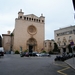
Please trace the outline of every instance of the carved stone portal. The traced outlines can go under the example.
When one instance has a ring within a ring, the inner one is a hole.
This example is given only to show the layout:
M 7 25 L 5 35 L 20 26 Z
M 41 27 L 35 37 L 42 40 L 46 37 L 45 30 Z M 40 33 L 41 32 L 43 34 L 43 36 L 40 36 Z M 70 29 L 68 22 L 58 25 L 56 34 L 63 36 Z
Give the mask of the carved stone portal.
M 27 44 L 29 52 L 32 52 L 36 50 L 37 43 L 35 39 L 34 38 L 30 38 L 27 42 Z

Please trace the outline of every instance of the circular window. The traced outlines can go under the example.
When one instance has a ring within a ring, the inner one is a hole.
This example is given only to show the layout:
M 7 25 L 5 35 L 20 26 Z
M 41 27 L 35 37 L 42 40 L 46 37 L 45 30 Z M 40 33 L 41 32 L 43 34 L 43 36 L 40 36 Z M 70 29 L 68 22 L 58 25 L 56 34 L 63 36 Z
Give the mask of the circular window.
M 28 33 L 33 35 L 36 34 L 36 30 L 35 26 L 32 25 L 28 27 Z

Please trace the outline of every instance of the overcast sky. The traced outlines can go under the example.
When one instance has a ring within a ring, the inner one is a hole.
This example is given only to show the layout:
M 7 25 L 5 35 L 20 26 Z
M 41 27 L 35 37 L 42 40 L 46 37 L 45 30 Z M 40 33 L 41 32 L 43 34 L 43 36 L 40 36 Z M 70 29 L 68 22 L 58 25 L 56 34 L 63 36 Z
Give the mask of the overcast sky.
M 75 25 L 74 15 L 74 11 L 73 7 L 72 0 L 0 0 L 0 35 L 2 34 L 6 34 L 8 30 L 13 31 L 13 30 L 15 26 L 15 18 L 19 17 L 18 16 L 18 12 L 21 8 L 23 10 L 24 14 L 25 15 L 30 14 L 34 14 L 39 17 L 41 14 L 42 12 L 45 17 L 45 39 L 54 39 L 54 30 L 58 30 L 57 29 L 73 25 Z

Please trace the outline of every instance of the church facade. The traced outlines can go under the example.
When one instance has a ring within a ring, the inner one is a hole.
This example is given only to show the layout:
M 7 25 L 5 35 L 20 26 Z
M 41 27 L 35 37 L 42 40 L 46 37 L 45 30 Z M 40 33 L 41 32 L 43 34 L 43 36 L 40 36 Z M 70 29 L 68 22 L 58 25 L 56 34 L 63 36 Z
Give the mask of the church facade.
M 21 46 L 22 48 L 22 50 L 29 50 L 29 52 L 35 51 L 40 52 L 40 50 L 44 47 L 43 43 L 44 44 L 45 37 L 44 39 L 45 35 L 45 27 L 44 29 L 45 25 L 45 18 L 41 13 L 41 16 L 39 17 L 35 16 L 34 14 L 24 15 L 24 11 L 23 13 L 21 9 L 18 13 L 18 18 L 15 19 L 15 23 L 14 38 L 13 49 L 15 50 L 19 50 Z
M 34 14 L 24 15 L 24 12 L 22 12 L 22 8 L 18 13 L 18 18 L 15 19 L 15 27 L 13 33 L 13 37 L 12 41 L 10 41 L 9 40 L 9 44 L 12 43 L 12 48 L 15 52 L 16 50 L 20 51 L 20 47 L 21 47 L 23 51 L 28 50 L 30 52 L 31 52 L 35 51 L 40 52 L 41 49 L 44 48 L 45 33 L 45 18 L 42 13 L 40 17 L 38 17 L 35 15 Z M 7 37 L 4 33 L 3 35 L 2 33 L 3 37 Z M 10 35 L 10 40 L 11 40 L 11 36 Z M 11 48 L 10 46 L 9 49 Z

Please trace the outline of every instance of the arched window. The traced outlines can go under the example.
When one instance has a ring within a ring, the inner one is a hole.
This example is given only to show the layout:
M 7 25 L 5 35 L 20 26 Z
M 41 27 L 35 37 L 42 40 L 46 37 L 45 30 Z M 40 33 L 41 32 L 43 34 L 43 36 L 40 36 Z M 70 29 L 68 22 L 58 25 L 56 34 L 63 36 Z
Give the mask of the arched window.
M 72 36 L 69 36 L 69 40 L 72 40 Z
M 31 18 L 28 19 L 31 21 Z
M 35 18 L 34 21 L 36 20 Z
M 22 16 L 19 17 L 22 18 Z
M 24 17 L 24 20 L 26 20 L 26 17 Z
M 33 22 L 33 17 L 32 20 Z
M 28 16 L 27 19 L 28 21 Z
M 58 41 L 60 41 L 60 38 L 58 38 Z
M 37 21 L 38 23 L 38 18 Z
M 46 46 L 46 41 L 45 43 L 45 48 Z
M 66 43 L 64 41 L 64 46 L 66 46 Z
M 50 43 L 50 48 L 51 46 L 51 41 Z
M 39 21 L 40 23 L 40 20 Z
M 44 20 L 41 21 L 44 22 Z

